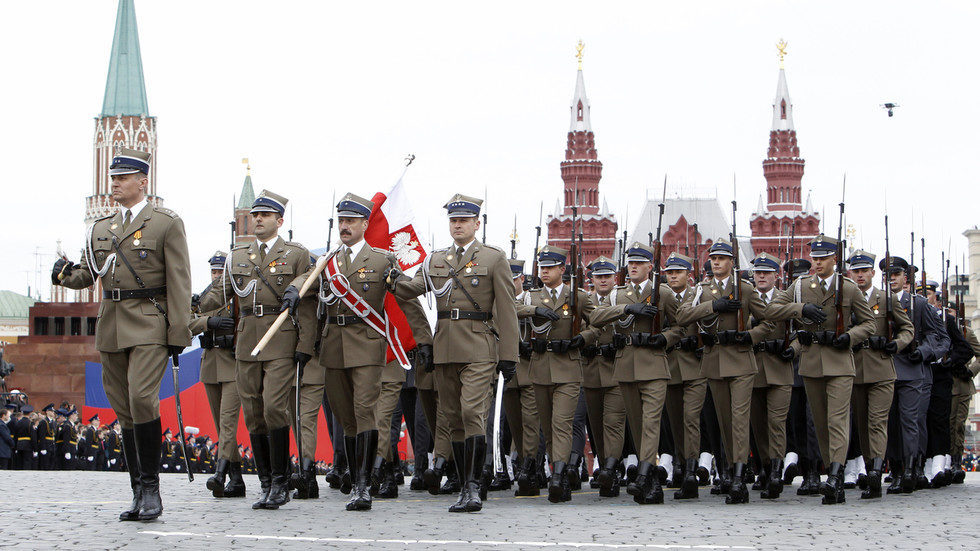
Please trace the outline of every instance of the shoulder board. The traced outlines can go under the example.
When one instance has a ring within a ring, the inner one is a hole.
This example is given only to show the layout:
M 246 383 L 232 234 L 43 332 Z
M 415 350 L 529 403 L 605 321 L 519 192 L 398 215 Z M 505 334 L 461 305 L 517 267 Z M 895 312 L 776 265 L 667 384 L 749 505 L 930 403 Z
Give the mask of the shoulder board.
M 448 251 L 449 249 L 449 247 L 443 247 L 445 248 L 435 249 L 431 252 L 434 253 L 444 253 Z
M 855 281 L 852 279 L 846 276 L 844 276 L 844 280 L 846 281 L 854 284 L 857 285 Z
M 488 244 L 484 243 L 483 246 L 501 253 L 501 254 L 505 254 L 503 250 L 500 248 L 493 245 Z
M 232 247 L 232 250 L 236 250 L 247 249 L 250 245 L 250 243 L 241 243 Z
M 152 208 L 154 211 L 165 215 L 171 218 L 176 218 L 178 217 L 177 213 L 167 208 L 157 206 Z
M 613 288 L 618 289 L 626 289 L 627 287 L 625 284 L 623 285 L 617 285 Z
M 111 213 L 106 215 L 102 217 L 96 219 L 95 222 L 100 222 L 98 221 L 106 220 L 113 217 L 116 213 L 114 212 Z
M 300 243 L 296 242 L 289 241 L 285 241 L 284 243 L 285 245 L 294 247 L 299 248 L 305 248 L 305 246 Z

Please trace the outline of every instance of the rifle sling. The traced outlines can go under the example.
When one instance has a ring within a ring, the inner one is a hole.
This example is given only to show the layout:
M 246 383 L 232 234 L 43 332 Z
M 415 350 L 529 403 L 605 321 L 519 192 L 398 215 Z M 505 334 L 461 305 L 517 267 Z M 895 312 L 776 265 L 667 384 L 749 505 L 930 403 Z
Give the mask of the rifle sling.
M 474 310 L 481 313 L 483 310 L 477 302 L 467 290 L 460 281 L 454 268 L 450 266 L 449 270 L 449 274 L 455 284 L 463 293 L 473 306 Z M 499 340 L 499 332 L 485 320 L 484 323 L 495 337 L 495 338 Z
M 140 288 L 144 288 L 145 284 L 141 277 L 140 277 L 124 254 L 120 251 L 118 240 L 116 236 L 113 236 L 112 241 L 112 245 L 116 252 L 116 258 L 120 258 L 133 276 L 136 282 Z M 153 305 L 163 316 L 168 329 L 171 326 L 166 312 L 154 297 L 148 297 L 149 300 Z

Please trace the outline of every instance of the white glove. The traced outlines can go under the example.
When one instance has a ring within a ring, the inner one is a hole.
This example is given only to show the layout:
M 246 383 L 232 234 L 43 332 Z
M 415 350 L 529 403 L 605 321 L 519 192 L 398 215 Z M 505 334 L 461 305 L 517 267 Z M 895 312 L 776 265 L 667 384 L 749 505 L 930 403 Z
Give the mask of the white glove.
M 88 459 L 88 461 L 94 461 L 94 456 L 89 456 Z
M 42 455 L 46 455 L 47 453 L 47 451 L 45 450 L 41 450 L 40 453 Z
M 64 456 L 66 460 L 70 460 L 71 456 L 71 454 L 66 452 Z
M 168 468 L 168 464 L 162 464 L 162 468 L 166 469 Z
M 180 469 L 181 471 L 181 465 L 179 464 L 175 466 L 175 470 L 179 471 Z
M 33 457 L 38 457 L 38 452 L 34 451 L 36 452 L 33 452 Z
M 110 464 L 115 465 L 117 460 L 115 459 L 111 459 L 110 462 Z

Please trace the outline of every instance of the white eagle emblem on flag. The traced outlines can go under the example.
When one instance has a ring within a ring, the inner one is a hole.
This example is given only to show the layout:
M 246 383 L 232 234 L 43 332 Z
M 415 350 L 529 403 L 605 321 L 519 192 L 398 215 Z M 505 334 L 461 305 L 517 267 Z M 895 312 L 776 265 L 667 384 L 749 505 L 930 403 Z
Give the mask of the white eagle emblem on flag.
M 420 260 L 421 254 L 418 250 L 419 244 L 416 240 L 414 240 L 409 232 L 400 232 L 392 235 L 390 249 L 395 255 L 400 264 L 404 266 L 410 266 L 415 264 Z

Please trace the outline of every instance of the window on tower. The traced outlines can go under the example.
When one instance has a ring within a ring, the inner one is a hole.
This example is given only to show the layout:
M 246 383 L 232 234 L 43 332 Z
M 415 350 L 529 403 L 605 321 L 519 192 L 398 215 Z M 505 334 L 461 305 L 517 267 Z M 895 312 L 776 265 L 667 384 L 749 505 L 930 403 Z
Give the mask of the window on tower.
M 577 108 L 577 120 L 581 121 L 582 119 L 583 121 L 583 105 L 581 101 L 581 99 L 578 103 Z
M 781 101 L 781 119 L 785 119 L 787 118 L 786 107 L 786 103 L 785 99 Z

